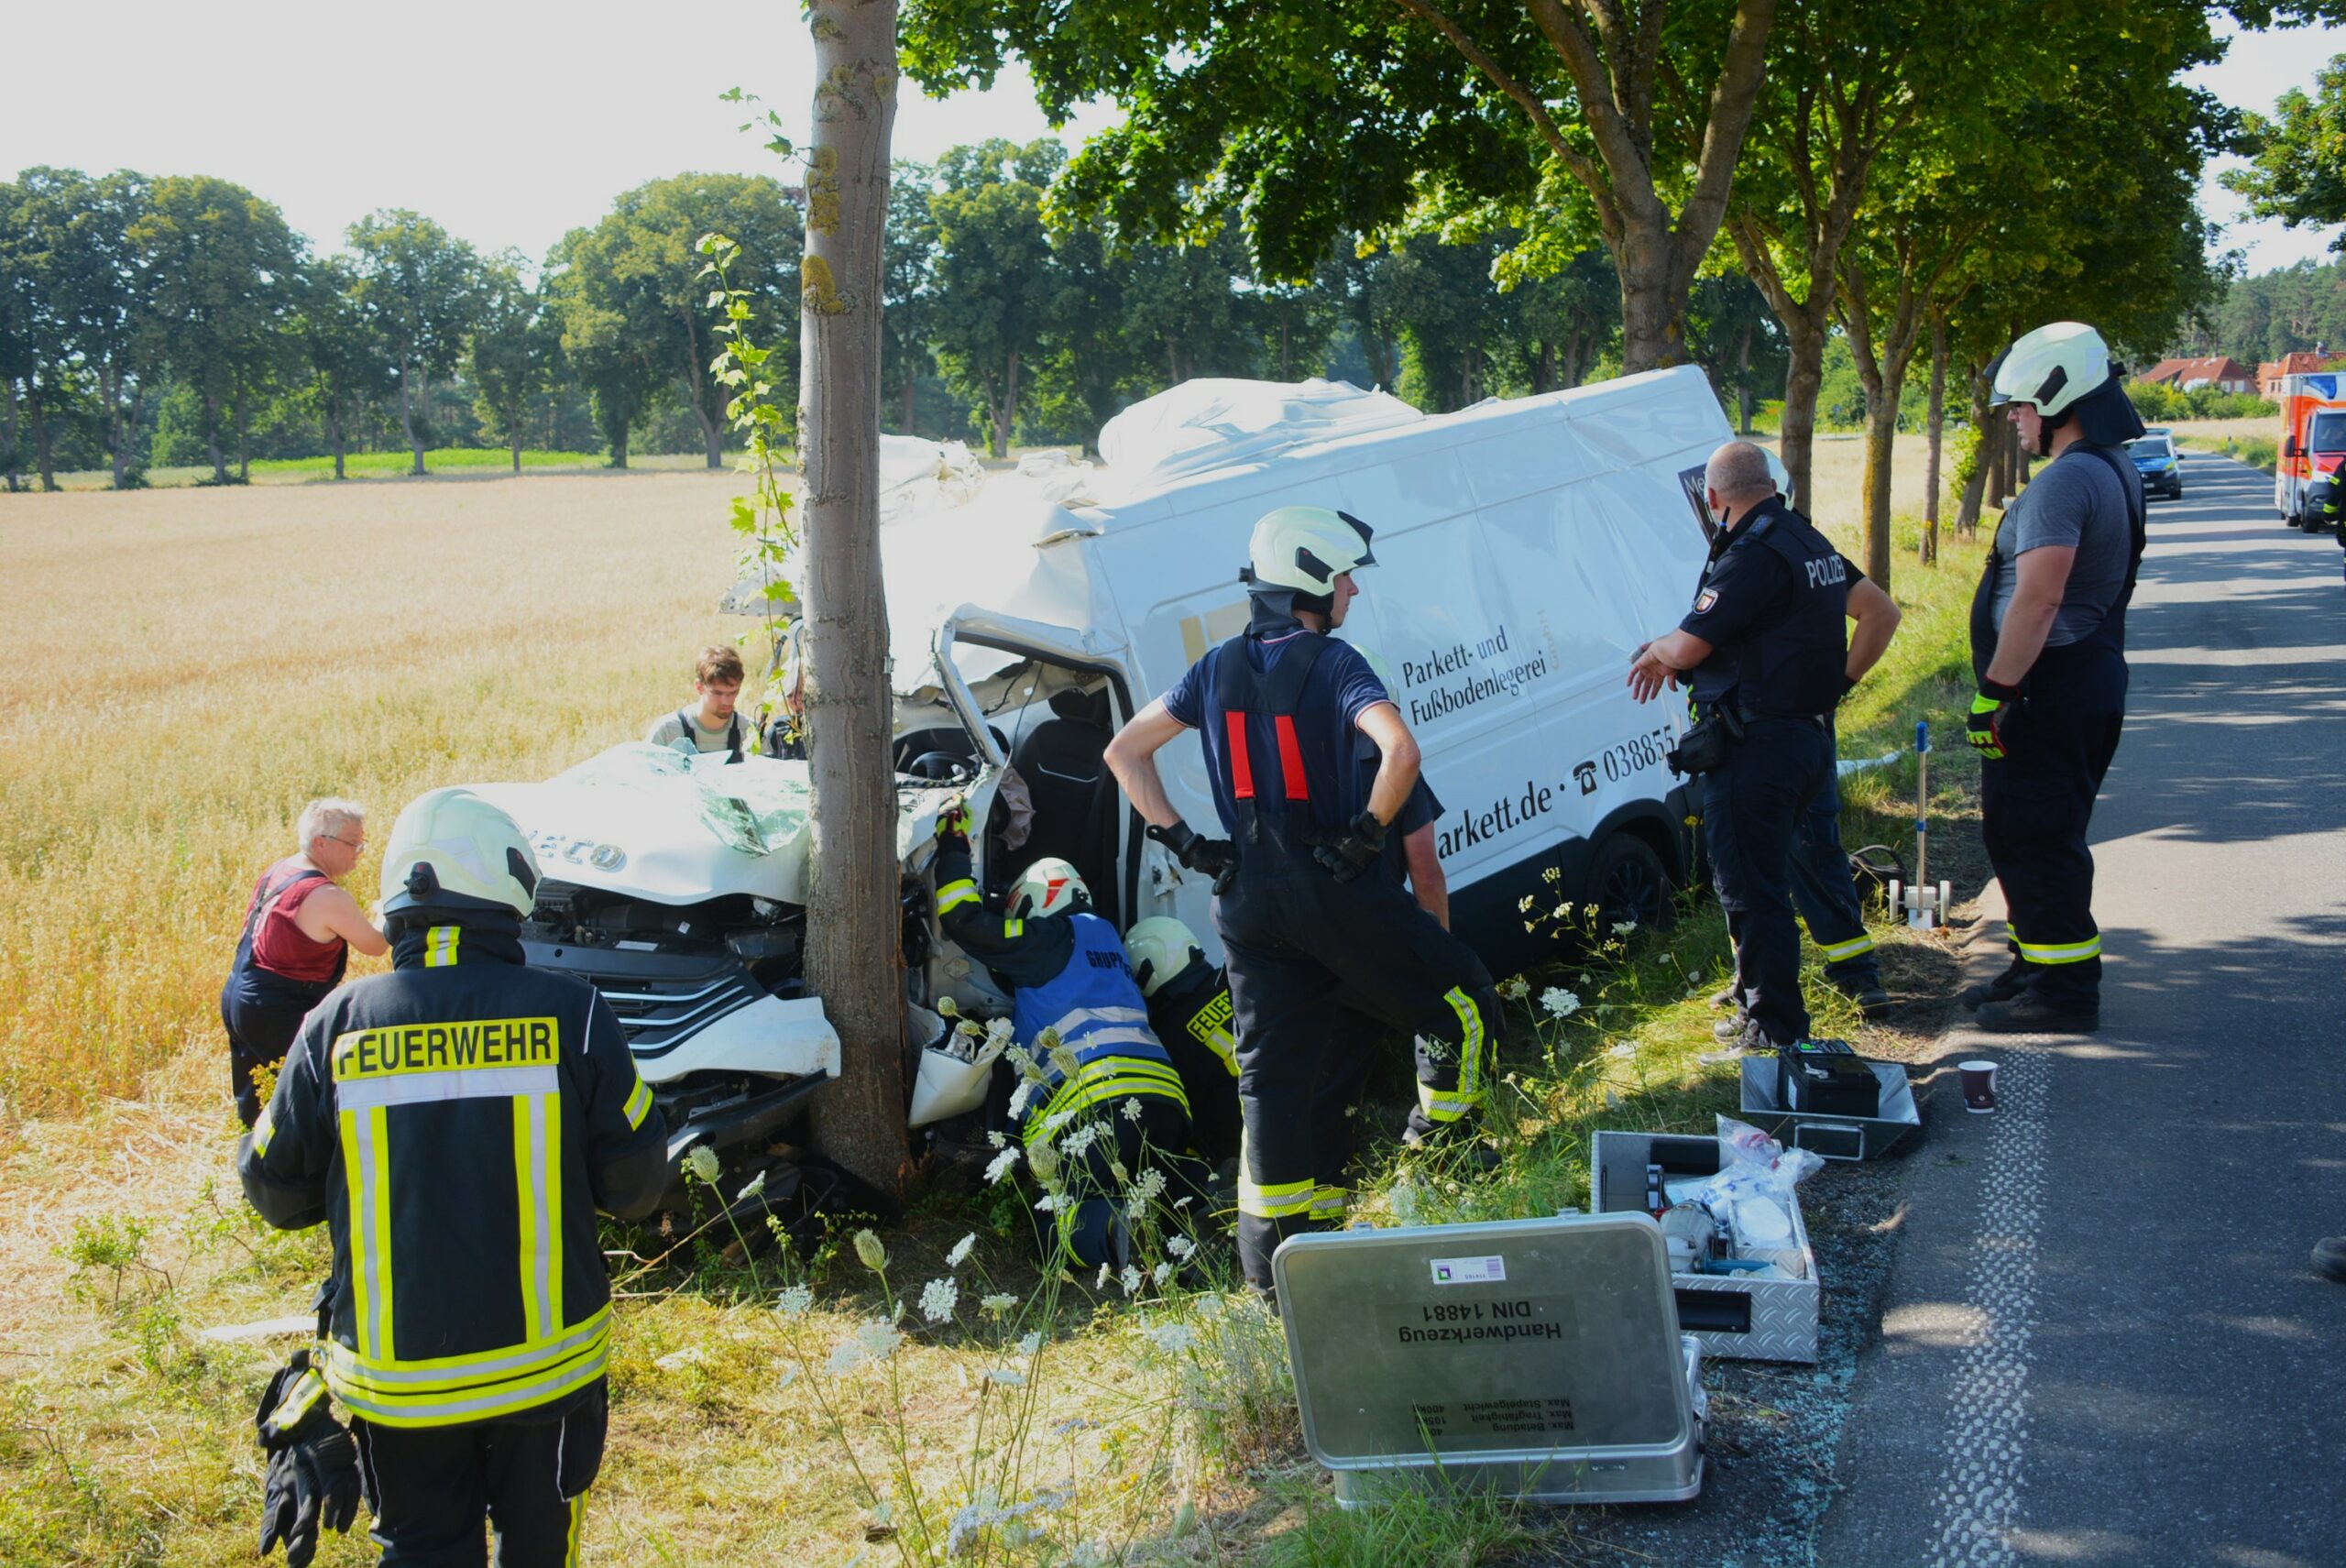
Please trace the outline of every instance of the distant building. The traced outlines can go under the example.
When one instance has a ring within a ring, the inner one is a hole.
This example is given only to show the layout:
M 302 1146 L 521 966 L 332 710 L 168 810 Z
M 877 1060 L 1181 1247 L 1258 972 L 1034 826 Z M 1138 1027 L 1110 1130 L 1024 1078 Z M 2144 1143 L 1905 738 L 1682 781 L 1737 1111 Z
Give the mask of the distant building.
M 2228 392 L 2250 392 L 2257 388 L 2260 379 L 2242 365 L 2229 356 L 2164 359 L 2135 378 L 2141 382 L 2165 384 L 2181 391 L 2189 391 L 2210 386 Z
M 2292 351 L 2275 361 L 2262 363 L 2258 368 L 2256 381 L 2258 393 L 2268 398 L 2277 396 L 2281 379 L 2286 376 L 2309 373 L 2325 368 L 2336 357 L 2321 351 Z

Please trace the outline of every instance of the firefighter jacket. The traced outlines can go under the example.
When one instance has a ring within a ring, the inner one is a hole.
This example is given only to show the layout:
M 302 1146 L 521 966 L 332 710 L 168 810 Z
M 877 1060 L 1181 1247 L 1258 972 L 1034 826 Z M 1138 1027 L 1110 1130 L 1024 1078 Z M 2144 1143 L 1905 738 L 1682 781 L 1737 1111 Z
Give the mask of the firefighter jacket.
M 1170 1058 L 1149 1026 L 1146 1006 L 1113 925 L 1088 912 L 1015 919 L 988 909 L 975 886 L 966 849 L 948 845 L 936 861 L 937 915 L 945 933 L 1013 992 L 1013 1023 L 1017 1042 L 1035 1055 L 1045 1078 L 1038 1095 L 1031 1091 L 1014 1102 L 1013 1118 L 1026 1143 L 1055 1135 L 1077 1118 L 1101 1105 L 1128 1098 L 1169 1100 L 1188 1117 L 1189 1102 Z M 1047 1053 L 1038 1043 L 1045 1029 L 1055 1030 L 1063 1051 Z
M 612 1013 L 593 988 L 569 976 L 525 969 L 511 922 L 477 921 L 410 929 L 394 943 L 394 970 L 341 985 L 310 1013 L 286 1058 L 272 1098 L 240 1149 L 239 1173 L 247 1196 L 269 1223 L 289 1230 L 325 1222 L 333 1243 L 333 1276 L 321 1313 L 325 1377 L 334 1394 L 370 1424 L 435 1428 L 537 1412 L 550 1419 L 600 1381 L 608 1351 L 608 1301 L 595 1211 L 638 1218 L 656 1202 L 668 1175 L 664 1130 Z

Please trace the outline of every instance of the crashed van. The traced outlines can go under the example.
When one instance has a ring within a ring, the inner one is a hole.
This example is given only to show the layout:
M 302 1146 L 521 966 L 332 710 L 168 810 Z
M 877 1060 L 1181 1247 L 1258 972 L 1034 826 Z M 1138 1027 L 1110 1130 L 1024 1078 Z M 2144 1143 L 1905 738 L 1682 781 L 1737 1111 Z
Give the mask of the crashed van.
M 1275 506 L 1300 500 L 1343 509 L 1375 527 L 1377 552 L 1341 635 L 1369 652 L 1421 745 L 1425 774 L 1447 809 L 1437 828 L 1455 925 L 1502 974 L 1553 936 L 1528 930 L 1522 903 L 1594 905 L 1602 923 L 1661 918 L 1694 868 L 1686 791 L 1664 762 L 1682 719 L 1675 703 L 1634 704 L 1623 683 L 1631 651 L 1682 616 L 1708 548 L 1701 469 L 1729 430 L 1704 374 L 1691 366 L 1431 416 L 1389 395 L 1334 382 L 1190 381 L 1125 411 L 1102 431 L 1098 465 L 1036 460 L 896 510 L 881 526 L 893 663 L 907 984 L 924 1030 L 943 996 L 970 1014 L 1001 1014 L 1008 1004 L 933 924 L 926 882 L 937 812 L 959 796 L 992 829 L 974 843 L 983 884 L 999 890 L 1036 858 L 1061 855 L 1082 872 L 1101 913 L 1123 927 L 1146 916 L 1177 916 L 1215 949 L 1207 884 L 1148 839 L 1102 760 L 1115 729 L 1248 619 L 1240 569 L 1254 521 Z M 543 784 L 488 786 L 537 844 L 543 881 L 529 932 L 530 961 L 586 977 L 609 1000 L 667 1113 L 676 1153 L 706 1141 L 722 1153 L 767 1144 L 838 1062 L 839 1042 L 802 981 L 806 784 L 804 763 L 700 758 L 627 745 Z M 1201 752 L 1178 742 L 1158 756 L 1171 800 L 1194 825 L 1215 821 Z M 967 1113 L 981 1095 L 975 1068 L 957 1088 L 936 1077 L 915 1121 Z

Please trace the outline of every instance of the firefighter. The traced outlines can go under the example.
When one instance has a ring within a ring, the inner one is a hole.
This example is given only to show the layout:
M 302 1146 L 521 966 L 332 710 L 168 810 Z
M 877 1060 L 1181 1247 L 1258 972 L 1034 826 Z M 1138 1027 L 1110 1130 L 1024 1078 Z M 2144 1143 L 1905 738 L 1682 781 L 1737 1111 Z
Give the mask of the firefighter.
M 1092 913 L 1089 890 L 1073 866 L 1058 857 L 1037 860 L 1021 873 L 1002 909 L 989 908 L 972 876 L 966 813 L 956 810 L 942 817 L 935 872 L 937 913 L 942 931 L 1010 992 L 1014 1038 L 1035 1066 L 1012 1094 L 1009 1121 L 1032 1166 L 1044 1144 L 1064 1158 L 1062 1189 L 1072 1202 L 1057 1210 L 1056 1239 L 1083 1267 L 1124 1266 L 1132 1260 L 1129 1225 L 1121 1190 L 1153 1165 L 1187 1190 L 1202 1190 L 1180 1157 L 1189 1143 L 1189 1102 L 1171 1058 L 1150 1029 L 1145 1002 L 1113 925 Z M 1055 1032 L 1057 1049 L 1045 1043 L 1045 1030 Z
M 2325 524 L 2340 541 L 2341 546 L 2346 546 L 2346 461 L 2342 461 L 2327 475 L 2321 486 L 2319 507 Z
M 1377 866 L 1419 773 L 1419 748 L 1396 706 L 1360 652 L 1332 637 L 1356 591 L 1354 570 L 1374 565 L 1369 525 L 1330 508 L 1291 504 L 1268 512 L 1255 526 L 1245 572 L 1253 614 L 1248 630 L 1204 654 L 1166 696 L 1146 707 L 1113 740 L 1105 755 L 1127 796 L 1184 867 L 1214 879 L 1213 917 L 1228 959 L 1243 1123 L 1239 1189 L 1240 1255 L 1250 1284 L 1269 1290 L 1271 1255 L 1283 1236 L 1315 1227 L 1314 1203 L 1327 1187 L 1341 1187 L 1343 1150 L 1316 1135 L 1312 1110 L 1327 1084 L 1354 1069 L 1368 1045 L 1346 1016 L 1351 1009 L 1421 1038 L 1420 1098 L 1409 1135 L 1418 1145 L 1463 1127 L 1485 1096 L 1503 1014 L 1485 966 L 1391 876 L 1362 874 Z M 1192 729 L 1199 733 L 1224 839 L 1200 836 L 1172 808 L 1154 758 L 1162 748 Z M 1372 776 L 1353 765 L 1356 733 L 1375 742 L 1381 759 Z
M 1982 839 L 2008 905 L 2007 936 L 2014 959 L 2003 974 L 1966 994 L 1988 1032 L 2091 1031 L 2099 1028 L 2100 934 L 2090 909 L 2094 867 L 2087 839 L 2094 800 L 2121 738 L 2129 675 L 2124 649 L 2125 619 L 2145 542 L 2145 507 L 2139 475 L 2121 448 L 2144 432 L 2098 332 L 2082 323 L 2054 323 L 2020 337 L 1993 367 L 1994 403 L 2010 406 L 2024 449 L 2050 459 L 2001 522 L 1970 609 L 1975 692 L 1968 738 L 1981 754 Z
M 538 873 L 528 844 L 509 817 L 468 789 L 430 791 L 400 815 L 387 849 L 380 886 L 394 968 L 339 987 L 308 1015 L 267 1108 L 239 1149 L 239 1175 L 249 1201 L 275 1227 L 329 1226 L 334 1266 L 319 1299 L 319 1344 L 273 1383 L 260 1420 L 270 1466 L 263 1547 L 286 1538 L 290 1563 L 306 1563 L 320 1522 L 340 1528 L 353 1445 L 385 1565 L 483 1563 L 485 1519 L 500 1568 L 572 1563 L 604 1442 L 609 1308 L 596 1212 L 637 1218 L 655 1205 L 670 1173 L 663 1129 L 612 1012 L 583 981 L 524 968 L 518 920 L 531 908 Z M 327 1392 L 352 1414 L 348 1435 L 328 1411 Z
M 1835 760 L 1829 714 L 1885 649 L 1900 618 L 1894 604 L 1778 494 L 1764 452 L 1748 442 L 1723 444 L 1705 466 L 1705 498 L 1720 527 L 1690 610 L 1677 629 L 1637 649 L 1628 684 L 1639 702 L 1685 679 L 1700 729 L 1721 741 L 1716 753 L 1701 759 L 1702 817 L 1716 890 L 1727 919 L 1748 1022 L 1744 1045 L 1781 1050 L 1810 1039 L 1810 1020 L 1800 988 L 1800 937 L 1792 903 L 1792 861 L 1802 817 L 1830 782 Z M 1858 620 L 1858 637 L 1847 639 L 1844 621 Z
M 1190 1147 L 1214 1166 L 1237 1156 L 1240 1126 L 1237 1090 L 1239 1071 L 1231 999 L 1223 971 L 1207 961 L 1193 932 L 1181 920 L 1156 916 L 1136 923 L 1125 935 L 1125 948 L 1135 981 L 1146 1003 L 1152 1031 L 1167 1051 L 1183 1082 L 1190 1112 Z

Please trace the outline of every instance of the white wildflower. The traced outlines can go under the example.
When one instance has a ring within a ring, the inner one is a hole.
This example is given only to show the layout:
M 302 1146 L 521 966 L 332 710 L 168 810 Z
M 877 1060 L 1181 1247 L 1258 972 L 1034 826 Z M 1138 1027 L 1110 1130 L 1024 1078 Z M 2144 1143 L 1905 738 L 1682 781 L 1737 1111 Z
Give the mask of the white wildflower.
M 1068 1560 L 1069 1568 L 1105 1568 L 1110 1559 L 1101 1548 L 1090 1541 L 1084 1541 L 1078 1544 Z
M 984 1382 L 1013 1387 L 1024 1387 L 1027 1380 L 1022 1372 L 1006 1366 L 986 1368 L 982 1374 Z
M 1498 982 L 1496 989 L 1503 999 L 1509 1001 L 1521 1001 L 1528 997 L 1529 991 L 1529 982 L 1519 974 Z
M 776 1304 L 777 1312 L 785 1317 L 796 1317 L 802 1315 L 812 1307 L 812 1292 L 809 1287 L 803 1284 L 790 1287 L 782 1291 Z
M 1185 1354 L 1194 1348 L 1196 1342 L 1194 1332 L 1185 1325 L 1178 1322 L 1168 1322 L 1157 1325 L 1148 1331 L 1150 1338 L 1160 1351 L 1172 1354 Z
M 1617 937 L 1626 938 L 1637 929 L 1638 923 L 1635 917 L 1614 923 L 1611 928 L 1612 934 Z
M 1174 1268 L 1170 1262 L 1161 1261 L 1151 1271 L 1151 1277 L 1154 1284 L 1161 1289 L 1171 1277 Z
M 1030 1332 L 1022 1338 L 1017 1346 L 1020 1355 L 1030 1360 L 1039 1353 L 1044 1342 L 1044 1335 L 1038 1331 Z
M 919 1303 L 921 1313 L 931 1323 L 944 1323 L 953 1317 L 958 1302 L 959 1288 L 950 1277 L 942 1277 L 927 1282 L 922 1291 Z
M 696 1145 L 686 1156 L 683 1163 L 687 1173 L 706 1184 L 713 1184 L 720 1172 L 720 1162 L 715 1151 L 706 1145 Z
M 1014 1147 L 1002 1149 L 989 1164 L 984 1173 L 986 1181 L 990 1184 L 997 1184 L 1012 1173 L 1019 1159 L 1019 1151 Z
M 1562 988 L 1551 986 L 1543 991 L 1540 999 L 1540 1006 L 1551 1016 L 1560 1020 L 1569 1017 L 1580 1009 L 1581 1000 L 1575 993 Z
M 1552 917 L 1560 921 L 1569 919 L 1573 913 L 1574 905 L 1568 902 L 1558 905 L 1552 912 Z
M 989 1021 L 986 1026 L 986 1036 L 989 1044 L 1000 1048 L 1006 1048 L 1014 1036 L 1014 1025 L 1009 1017 L 997 1017 Z
M 1183 1196 L 1174 1201 L 1173 1207 L 1178 1210 L 1187 1208 L 1193 1199 L 1189 1196 Z
M 1195 1252 L 1195 1244 L 1189 1236 L 1178 1234 L 1167 1239 L 1166 1249 L 1176 1260 L 1187 1260 Z
M 795 1385 L 801 1374 L 801 1365 L 794 1361 L 784 1365 L 777 1385 L 779 1389 L 787 1389 Z
M 982 1310 L 992 1315 L 1000 1316 L 1005 1315 L 1018 1305 L 1018 1298 L 1014 1294 L 1004 1292 L 987 1295 L 981 1298 L 980 1305 Z
M 1127 1265 L 1122 1272 L 1120 1282 L 1125 1294 L 1130 1297 L 1140 1289 L 1144 1282 L 1144 1277 L 1136 1266 Z
M 1094 1288 L 1104 1290 L 1110 1284 L 1113 1277 L 1113 1265 L 1107 1262 L 1101 1264 Z
M 1143 1103 L 1135 1097 L 1127 1097 L 1122 1107 L 1122 1113 L 1126 1120 L 1136 1124 L 1141 1120 L 1143 1113 Z
M 1053 1214 L 1071 1206 L 1070 1201 L 1063 1193 L 1048 1193 L 1035 1204 L 1036 1211 Z
M 1398 1182 L 1387 1191 L 1387 1202 L 1394 1218 L 1404 1225 L 1416 1224 L 1420 1215 L 1420 1193 L 1412 1183 Z
M 1023 1079 L 1028 1081 L 1040 1081 L 1044 1076 L 1035 1057 L 1023 1047 L 1014 1044 L 1006 1048 L 1005 1056 L 1019 1071 Z
M 1036 1083 L 1032 1079 L 1022 1079 L 1014 1091 L 1008 1108 L 1008 1115 L 1014 1121 L 1023 1115 L 1036 1089 Z
M 1007 1146 L 1007 1139 L 1003 1132 L 998 1131 L 989 1131 L 987 1137 L 989 1146 L 998 1150 Z
M 761 1169 L 737 1192 L 736 1202 L 746 1202 L 761 1194 L 766 1186 L 767 1175 L 766 1170 Z
M 1636 1053 L 1636 1047 L 1628 1041 L 1614 1042 L 1607 1049 L 1607 1056 L 1617 1058 L 1626 1058 L 1633 1057 Z
M 1066 1158 L 1074 1158 L 1081 1156 L 1101 1136 L 1102 1127 L 1098 1123 L 1089 1123 L 1059 1142 L 1059 1151 Z
M 948 1251 L 946 1258 L 948 1267 L 956 1268 L 970 1255 L 977 1239 L 973 1232 L 967 1234 Z

